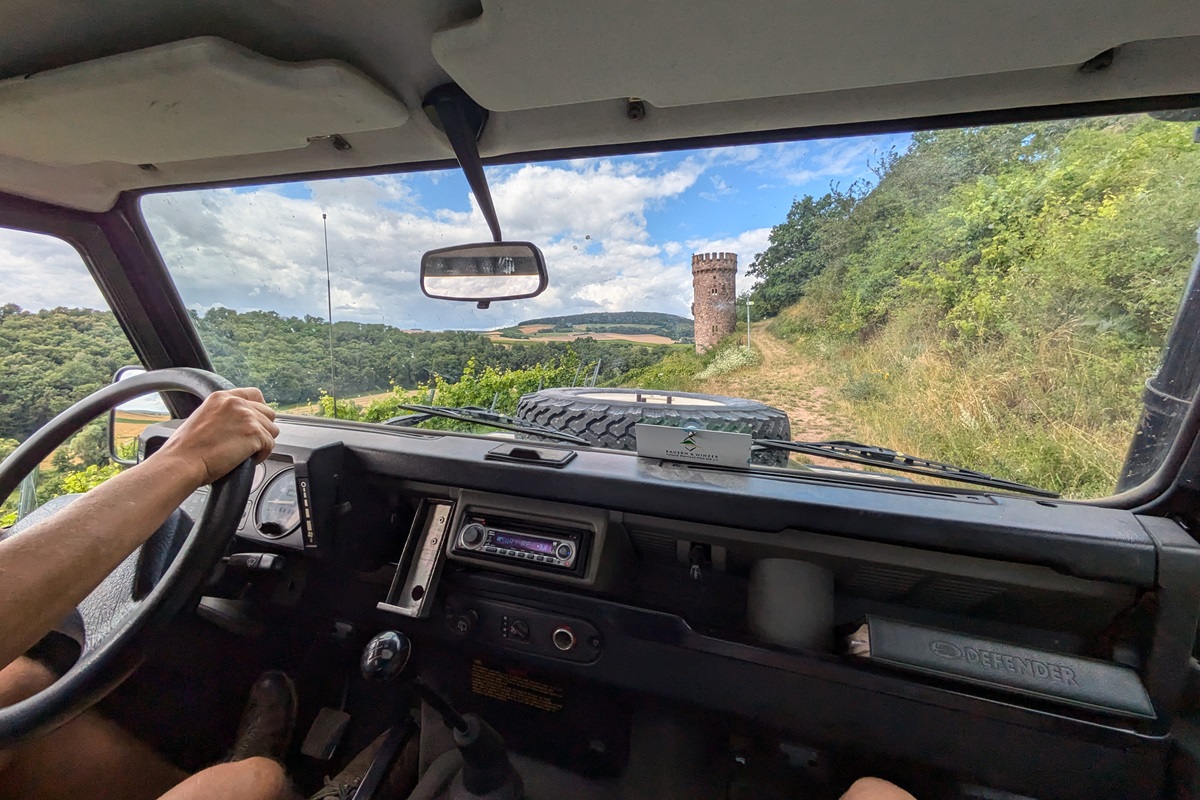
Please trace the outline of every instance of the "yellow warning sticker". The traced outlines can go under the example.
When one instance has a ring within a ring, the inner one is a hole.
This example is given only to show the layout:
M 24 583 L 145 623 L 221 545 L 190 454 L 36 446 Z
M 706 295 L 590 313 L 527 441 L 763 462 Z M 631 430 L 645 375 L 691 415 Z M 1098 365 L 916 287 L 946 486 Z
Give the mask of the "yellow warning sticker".
M 479 660 L 473 662 L 471 676 L 471 690 L 479 695 L 501 701 L 520 703 L 546 712 L 557 712 L 561 710 L 563 693 L 560 688 L 531 679 L 525 676 L 503 672 L 484 666 Z

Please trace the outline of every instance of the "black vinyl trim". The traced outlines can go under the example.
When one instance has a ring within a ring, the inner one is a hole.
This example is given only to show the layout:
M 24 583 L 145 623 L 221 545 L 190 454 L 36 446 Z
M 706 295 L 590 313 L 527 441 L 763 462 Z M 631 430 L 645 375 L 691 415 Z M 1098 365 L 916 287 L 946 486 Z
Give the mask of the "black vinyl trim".
M 1159 714 L 1169 719 L 1176 713 L 1185 689 L 1200 613 L 1200 583 L 1195 579 L 1200 570 L 1200 547 L 1180 525 L 1167 519 L 1143 517 L 1141 522 L 1158 549 L 1154 631 L 1144 673 L 1146 687 Z
M 1162 784 L 1169 739 L 1149 732 L 1150 724 L 1124 721 L 1115 724 L 1027 706 L 943 684 L 921 681 L 826 654 L 791 651 L 720 639 L 693 630 L 679 617 L 498 576 L 462 572 L 445 577 L 442 590 L 530 605 L 586 619 L 600 629 L 605 647 L 598 661 L 581 665 L 478 644 L 451 631 L 440 613 L 412 623 L 412 635 L 438 639 L 460 656 L 465 652 L 487 654 L 524 666 L 714 708 L 793 731 L 805 742 L 852 749 L 857 753 L 899 758 L 949 771 L 966 780 L 1042 798 L 1115 797 L 1156 798 Z M 391 624 L 386 615 L 376 611 L 372 620 L 377 625 Z M 1004 747 L 1001 758 L 985 742 Z
M 749 471 L 727 472 L 701 470 L 640 458 L 633 453 L 583 448 L 565 468 L 548 473 L 536 467 L 485 460 L 496 441 L 483 436 L 431 434 L 284 416 L 279 419 L 282 446 L 312 450 L 334 440 L 346 444 L 348 463 L 363 471 L 403 480 L 561 502 L 691 522 L 764 532 L 764 545 L 781 530 L 798 529 L 940 551 L 1047 566 L 1066 574 L 1149 588 L 1156 584 L 1156 545 L 1136 516 L 1127 511 L 983 492 L 937 495 L 896 483 L 892 489 L 805 474 L 786 480 Z M 532 483 L 530 470 L 537 470 L 538 480 Z

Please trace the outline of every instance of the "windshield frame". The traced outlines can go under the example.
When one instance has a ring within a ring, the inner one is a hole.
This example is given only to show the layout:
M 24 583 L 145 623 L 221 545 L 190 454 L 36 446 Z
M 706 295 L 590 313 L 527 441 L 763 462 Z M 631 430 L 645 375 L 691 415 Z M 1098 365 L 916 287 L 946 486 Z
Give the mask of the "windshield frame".
M 808 140 L 1010 124 L 1192 108 L 1200 107 L 1200 93 L 1183 94 L 967 112 L 954 114 L 856 122 L 656 140 L 556 149 L 552 148 L 485 156 L 483 166 L 505 166 L 561 160 L 661 153 L 684 150 L 804 141 Z M 455 159 L 438 160 L 275 175 L 239 179 L 158 186 L 123 193 L 114 208 L 100 218 L 116 215 L 140 242 L 142 251 L 153 264 L 154 278 L 165 277 L 178 324 L 187 328 L 182 338 L 199 346 L 200 358 L 209 370 L 212 366 L 143 215 L 141 200 L 146 196 L 200 189 L 235 188 L 271 183 L 409 174 L 459 168 Z M 1051 504 L 1076 504 L 1135 510 L 1152 510 L 1185 476 L 1181 474 L 1200 432 L 1200 389 L 1156 470 L 1138 486 L 1100 498 L 1040 500 Z M 86 249 L 80 249 L 103 291 L 108 270 L 94 267 Z M 947 489 L 950 493 L 979 495 L 979 489 L 914 484 L 920 488 Z M 373 430 L 387 426 L 321 417 L 316 422 L 364 425 Z M 455 431 L 425 431 L 421 434 L 451 434 L 488 438 L 483 434 Z M 109 301 L 124 326 L 120 293 Z M 1027 496 L 989 488 L 983 492 L 1032 499 Z M 142 357 L 149 368 L 159 367 L 158 358 Z M 1194 459 L 1190 470 L 1200 475 L 1200 459 Z M 5 205 L 0 197 L 0 225 L 4 224 Z M 125 260 L 119 256 L 124 248 L 113 248 L 119 264 Z M 137 353 L 143 353 L 131 334 Z M 635 455 L 631 451 L 604 450 Z M 306 418 L 280 415 L 290 420 Z M 563 447 L 582 447 L 561 442 Z M 752 469 L 767 475 L 770 470 Z

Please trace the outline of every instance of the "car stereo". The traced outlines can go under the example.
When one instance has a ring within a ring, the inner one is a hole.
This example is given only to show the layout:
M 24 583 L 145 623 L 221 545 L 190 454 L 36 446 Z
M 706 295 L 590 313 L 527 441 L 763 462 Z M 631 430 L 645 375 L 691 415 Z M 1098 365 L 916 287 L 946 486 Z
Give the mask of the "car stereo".
M 468 514 L 463 519 L 453 541 L 453 548 L 456 553 L 476 555 L 505 561 L 527 567 L 574 571 L 580 565 L 586 541 L 584 532 L 562 528 L 551 528 L 523 521 Z

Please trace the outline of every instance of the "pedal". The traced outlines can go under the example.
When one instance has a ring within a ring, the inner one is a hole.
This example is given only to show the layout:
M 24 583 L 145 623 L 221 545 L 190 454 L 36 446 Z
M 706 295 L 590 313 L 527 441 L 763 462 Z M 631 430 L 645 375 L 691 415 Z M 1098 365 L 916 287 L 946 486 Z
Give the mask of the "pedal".
M 324 761 L 330 760 L 336 751 L 350 720 L 350 715 L 343 711 L 323 706 L 319 711 L 302 743 L 301 752 L 310 757 Z

